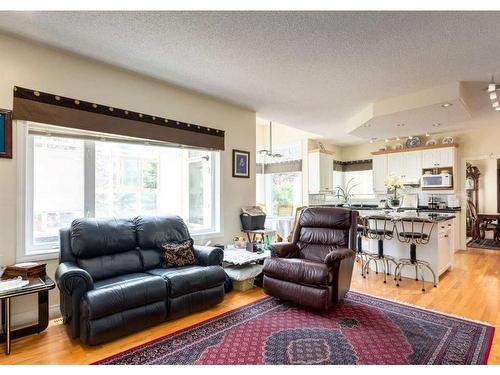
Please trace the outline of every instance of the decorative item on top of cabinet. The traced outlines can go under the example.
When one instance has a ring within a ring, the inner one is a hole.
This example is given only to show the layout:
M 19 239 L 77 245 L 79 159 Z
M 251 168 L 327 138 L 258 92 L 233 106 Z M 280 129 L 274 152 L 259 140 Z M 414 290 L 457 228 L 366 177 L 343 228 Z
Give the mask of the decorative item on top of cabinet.
M 406 143 L 406 147 L 409 148 L 413 148 L 418 147 L 421 145 L 421 141 L 419 137 L 416 137 L 414 136 L 410 138 L 409 137 Z
M 448 145 L 453 144 L 454 139 L 452 138 L 454 137 L 449 136 L 447 137 L 445 137 L 442 141 L 443 145 Z

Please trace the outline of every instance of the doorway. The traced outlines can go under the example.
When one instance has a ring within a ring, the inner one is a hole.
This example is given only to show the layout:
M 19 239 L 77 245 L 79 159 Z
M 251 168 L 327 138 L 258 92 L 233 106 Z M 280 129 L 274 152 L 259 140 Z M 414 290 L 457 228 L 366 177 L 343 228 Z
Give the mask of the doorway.
M 486 158 L 471 159 L 466 161 L 465 186 L 465 205 L 466 211 L 465 223 L 466 243 L 467 247 L 494 249 L 500 249 L 500 193 L 499 189 L 500 183 L 500 162 L 499 158 L 490 157 Z

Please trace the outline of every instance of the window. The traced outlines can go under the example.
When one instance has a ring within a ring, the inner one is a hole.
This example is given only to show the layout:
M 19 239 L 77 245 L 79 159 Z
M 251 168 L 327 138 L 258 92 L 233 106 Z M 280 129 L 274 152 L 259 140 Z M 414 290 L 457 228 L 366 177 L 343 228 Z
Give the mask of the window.
M 59 229 L 68 226 L 74 219 L 84 217 L 134 217 L 140 215 L 179 215 L 184 219 L 193 235 L 219 232 L 218 182 L 220 157 L 218 152 L 182 149 L 107 138 L 106 140 L 82 135 L 76 138 L 59 132 L 50 136 L 34 130 L 25 132 L 25 169 L 24 174 L 26 190 L 24 200 L 24 257 L 30 257 L 58 252 L 59 242 Z
M 265 176 L 266 196 L 265 203 L 268 216 L 293 216 L 293 209 L 302 205 L 302 172 L 289 172 L 287 173 L 280 173 L 266 174 Z
M 333 185 L 335 188 L 340 187 L 345 188 L 348 182 L 351 181 L 349 185 L 354 187 L 351 189 L 352 198 L 357 199 L 370 199 L 375 198 L 373 190 L 373 170 L 369 170 L 355 171 L 333 171 Z
M 273 145 L 273 153 L 282 155 L 277 158 L 271 158 L 257 151 L 257 163 L 263 163 L 264 167 L 262 172 L 256 174 L 256 200 L 258 205 L 264 206 L 268 216 L 293 216 L 293 209 L 302 205 L 302 173 L 299 168 L 294 170 L 294 166 L 286 168 L 281 168 L 274 171 L 279 173 L 273 173 L 273 169 L 281 163 L 293 162 L 302 159 L 302 142 L 279 145 Z

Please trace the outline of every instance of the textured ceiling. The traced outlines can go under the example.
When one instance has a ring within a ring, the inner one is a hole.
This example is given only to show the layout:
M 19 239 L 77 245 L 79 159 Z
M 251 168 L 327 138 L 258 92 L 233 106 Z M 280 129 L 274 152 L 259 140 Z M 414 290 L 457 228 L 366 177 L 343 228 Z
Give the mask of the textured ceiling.
M 459 81 L 488 81 L 490 72 L 500 71 L 500 38 L 498 32 L 500 13 L 492 12 L 171 12 L 0 12 L 0 30 L 31 39 L 101 61 L 142 73 L 191 89 L 221 98 L 256 110 L 259 116 L 315 133 L 339 143 L 355 143 L 360 139 L 347 133 L 347 121 L 369 103 L 436 85 Z

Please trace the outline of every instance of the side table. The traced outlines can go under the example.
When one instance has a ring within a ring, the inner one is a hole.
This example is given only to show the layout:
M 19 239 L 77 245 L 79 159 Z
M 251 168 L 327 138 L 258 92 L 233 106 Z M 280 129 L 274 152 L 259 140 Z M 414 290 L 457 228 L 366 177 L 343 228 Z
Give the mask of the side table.
M 257 236 L 260 236 L 263 242 L 266 234 L 272 234 L 276 233 L 276 230 L 270 229 L 260 229 L 258 230 L 243 230 L 241 231 L 247 234 L 248 240 L 250 242 L 254 242 Z M 253 235 L 251 238 L 251 234 Z
M 30 280 L 30 283 L 17 289 L 0 293 L 1 309 L 2 307 L 1 318 L 2 333 L 0 335 L 0 342 L 6 342 L 6 354 L 10 354 L 11 348 L 11 340 L 35 333 L 39 333 L 46 329 L 48 325 L 49 300 L 48 295 L 48 291 L 55 288 L 55 283 L 47 276 Z M 12 331 L 11 328 L 11 299 L 23 295 L 31 294 L 38 293 L 38 323 L 30 326 L 17 329 Z

